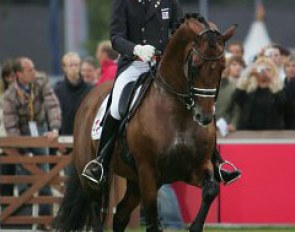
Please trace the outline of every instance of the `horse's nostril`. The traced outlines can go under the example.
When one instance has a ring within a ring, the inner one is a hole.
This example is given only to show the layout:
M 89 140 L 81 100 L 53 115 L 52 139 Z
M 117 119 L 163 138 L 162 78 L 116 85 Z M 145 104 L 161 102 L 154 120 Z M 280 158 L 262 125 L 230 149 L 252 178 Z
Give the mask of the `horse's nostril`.
M 207 125 L 212 121 L 212 117 L 204 117 L 203 122 L 202 121 L 203 125 Z
M 200 114 L 196 114 L 195 116 L 194 114 L 194 121 L 198 122 L 200 125 L 201 121 L 201 115 Z
M 194 118 L 196 122 L 197 121 L 200 125 L 205 126 L 209 125 L 208 124 L 212 122 L 213 116 L 205 116 L 200 114 L 196 114 Z

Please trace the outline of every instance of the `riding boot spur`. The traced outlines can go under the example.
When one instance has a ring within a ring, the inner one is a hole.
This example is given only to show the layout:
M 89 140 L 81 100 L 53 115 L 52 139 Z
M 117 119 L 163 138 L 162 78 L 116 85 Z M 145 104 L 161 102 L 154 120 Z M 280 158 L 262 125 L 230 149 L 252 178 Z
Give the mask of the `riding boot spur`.
M 99 149 L 97 152 L 97 156 L 96 159 L 90 161 L 85 167 L 81 175 L 91 182 L 92 184 L 99 185 L 99 184 L 106 176 L 108 172 L 108 168 L 112 155 L 113 151 L 114 151 L 116 135 L 120 124 L 120 120 L 114 119 L 110 113 L 108 113 L 106 120 L 104 124 L 100 142 Z
M 215 148 L 213 154 L 212 160 L 214 165 L 214 173 L 215 177 L 219 182 L 223 182 L 226 186 L 227 185 L 235 181 L 241 177 L 241 171 L 234 166 L 233 164 L 228 161 L 222 159 L 220 154 L 216 147 Z M 224 169 L 224 166 L 229 166 L 231 170 L 228 170 Z

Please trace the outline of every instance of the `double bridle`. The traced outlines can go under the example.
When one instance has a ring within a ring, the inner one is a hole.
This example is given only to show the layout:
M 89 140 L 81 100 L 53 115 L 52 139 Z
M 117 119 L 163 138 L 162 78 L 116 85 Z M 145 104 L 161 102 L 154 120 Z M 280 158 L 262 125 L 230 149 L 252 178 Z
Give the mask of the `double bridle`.
M 175 96 L 183 102 L 186 106 L 188 110 L 192 110 L 195 105 L 194 97 L 198 96 L 204 98 L 215 98 L 217 93 L 217 89 L 215 88 L 211 89 L 209 88 L 204 89 L 202 88 L 197 88 L 193 86 L 193 82 L 194 78 L 198 75 L 199 69 L 193 60 L 193 55 L 196 55 L 204 61 L 217 61 L 221 59 L 224 55 L 224 49 L 220 54 L 216 56 L 208 56 L 199 51 L 195 44 L 195 42 L 192 47 L 189 51 L 185 61 L 188 67 L 188 89 L 187 93 L 180 93 L 174 90 L 165 80 L 158 70 L 157 75 L 156 81 L 157 79 L 162 85 L 165 91 Z M 219 34 L 219 32 L 209 27 L 207 27 L 197 35 L 202 36 L 209 33 Z

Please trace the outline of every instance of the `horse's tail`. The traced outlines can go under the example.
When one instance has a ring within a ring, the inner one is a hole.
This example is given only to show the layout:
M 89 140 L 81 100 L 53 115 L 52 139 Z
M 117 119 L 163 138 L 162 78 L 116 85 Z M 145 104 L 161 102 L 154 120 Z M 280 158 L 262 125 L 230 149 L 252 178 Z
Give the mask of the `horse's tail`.
M 82 187 L 77 171 L 73 167 L 73 170 L 68 179 L 66 183 L 66 190 L 61 204 L 53 225 L 57 232 L 65 232 L 80 231 L 85 230 L 87 231 L 92 228 L 96 231 L 102 231 L 105 218 L 102 222 L 100 219 L 101 206 L 100 205 L 101 201 L 97 200 L 93 200 L 86 192 Z M 101 195 L 97 191 L 96 198 L 97 198 Z

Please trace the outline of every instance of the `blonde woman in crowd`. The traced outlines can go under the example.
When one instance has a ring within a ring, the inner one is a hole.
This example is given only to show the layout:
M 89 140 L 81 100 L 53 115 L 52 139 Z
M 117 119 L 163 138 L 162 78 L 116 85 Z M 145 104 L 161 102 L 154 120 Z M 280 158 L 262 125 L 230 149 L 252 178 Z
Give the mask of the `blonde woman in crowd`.
M 278 71 L 278 76 L 279 78 L 283 83 L 285 76 L 283 61 L 283 58 L 280 51 L 278 47 L 274 46 L 269 46 L 271 47 L 267 47 L 264 51 L 263 56 L 268 58 L 272 60 Z
M 283 83 L 279 80 L 278 71 L 274 63 L 269 59 L 265 57 L 260 57 L 255 62 L 252 67 L 251 66 L 242 78 L 238 81 L 237 88 L 234 94 L 234 100 L 240 107 L 241 110 L 238 122 L 238 129 L 249 130 L 269 130 L 284 129 L 284 107 L 286 103 L 286 96 L 283 87 Z

